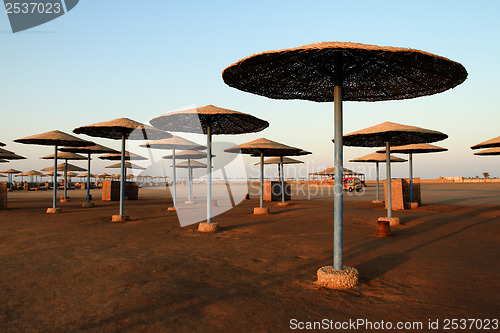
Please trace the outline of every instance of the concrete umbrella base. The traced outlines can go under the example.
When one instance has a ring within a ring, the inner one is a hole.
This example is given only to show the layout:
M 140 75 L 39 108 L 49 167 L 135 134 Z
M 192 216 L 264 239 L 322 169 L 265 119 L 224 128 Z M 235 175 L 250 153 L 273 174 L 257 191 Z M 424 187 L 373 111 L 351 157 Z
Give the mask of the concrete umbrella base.
M 168 209 L 166 210 L 171 211 L 175 211 L 178 209 L 175 207 L 168 207 Z
M 255 207 L 254 209 L 254 213 L 252 214 L 257 215 L 265 215 L 269 214 L 269 208 L 265 207 Z
M 125 222 L 130 220 L 129 216 L 121 215 L 112 215 L 112 222 Z
M 343 266 L 343 270 L 336 270 L 331 266 L 325 266 L 318 269 L 317 274 L 318 280 L 317 282 L 320 286 L 332 289 L 349 289 L 355 286 L 359 283 L 359 273 L 357 269 L 352 267 Z
M 188 205 L 191 205 L 195 203 L 192 201 L 185 201 L 184 203 Z
M 276 205 L 279 207 L 285 207 L 289 205 L 289 203 L 284 202 L 286 203 L 281 202 Z
M 389 221 L 385 220 L 387 219 L 380 218 L 377 223 L 377 230 L 375 236 L 380 237 L 387 237 L 392 235 L 391 233 Z
M 410 209 L 414 209 L 418 208 L 418 203 L 416 202 L 411 202 L 413 203 L 409 203 L 409 207 Z
M 84 202 L 83 204 L 82 202 L 82 207 L 85 208 L 91 208 L 95 207 L 95 204 L 92 202 Z
M 399 217 L 395 217 L 389 218 L 385 217 L 381 217 L 377 220 L 380 221 L 385 221 L 389 222 L 389 225 L 392 226 L 400 225 L 400 221 Z
M 68 202 L 70 202 L 71 201 L 69 197 L 65 199 L 64 197 L 61 197 L 59 201 L 63 203 Z
M 377 204 L 383 204 L 384 202 L 385 201 L 375 200 L 373 201 L 372 202 L 372 203 Z
M 204 222 L 200 222 L 202 223 L 199 223 L 197 231 L 202 232 L 212 232 L 210 233 L 218 232 L 219 230 L 219 224 L 215 222 L 210 223 Z
M 58 208 L 60 207 L 56 208 L 47 208 L 46 213 L 49 214 L 55 214 L 60 213 L 62 212 L 62 208 Z

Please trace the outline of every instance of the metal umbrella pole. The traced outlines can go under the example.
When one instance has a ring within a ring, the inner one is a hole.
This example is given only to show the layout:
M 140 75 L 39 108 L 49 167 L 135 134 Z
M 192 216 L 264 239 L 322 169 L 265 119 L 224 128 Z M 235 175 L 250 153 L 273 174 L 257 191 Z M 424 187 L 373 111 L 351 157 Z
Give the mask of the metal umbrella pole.
M 412 153 L 410 153 L 409 156 L 409 167 L 410 185 L 410 203 L 414 202 L 413 201 L 413 172 Z
M 189 201 L 192 202 L 192 171 L 191 166 L 190 159 L 188 159 L 188 173 L 189 191 Z
M 211 126 L 207 126 L 207 223 L 211 223 L 212 213 L 212 169 L 211 171 L 212 165 L 212 133 Z
M 379 198 L 379 162 L 376 162 L 376 201 L 380 201 Z
M 67 200 L 67 164 L 68 164 L 67 160 L 65 160 L 65 164 L 64 179 L 64 200 Z
M 388 141 L 386 143 L 386 169 L 387 197 L 387 216 L 388 218 L 392 218 L 392 202 L 391 181 L 391 174 L 390 153 L 390 145 Z
M 263 198 L 264 180 L 264 156 L 263 152 L 261 152 L 260 161 L 260 208 L 263 208 Z
M 334 144 L 335 148 L 334 155 L 334 168 L 335 172 L 334 177 L 334 246 L 333 252 L 334 260 L 333 268 L 336 270 L 343 270 L 343 136 L 342 113 L 342 83 L 341 78 L 337 77 L 334 88 Z
M 53 193 L 53 208 L 56 209 L 57 207 L 57 162 L 58 158 L 57 153 L 57 145 L 55 145 L 54 163 L 54 167 L 53 186 L 54 186 Z
M 125 185 L 125 176 L 126 178 L 125 171 L 125 134 L 123 134 L 122 137 L 121 158 L 121 169 L 120 190 L 120 198 L 119 215 L 122 216 L 124 215 L 124 205 Z
M 281 184 L 281 193 L 282 203 L 285 203 L 285 196 L 284 179 L 284 175 L 283 160 L 283 156 L 280 156 L 281 175 L 281 180 L 280 178 Z
M 176 166 L 175 151 L 175 147 L 173 150 L 173 187 L 173 204 L 175 208 L 177 207 L 177 203 L 176 198 L 177 198 L 176 191 Z
M 90 179 L 91 159 L 91 155 L 92 154 L 88 153 L 88 161 L 87 178 L 87 203 L 90 203 Z

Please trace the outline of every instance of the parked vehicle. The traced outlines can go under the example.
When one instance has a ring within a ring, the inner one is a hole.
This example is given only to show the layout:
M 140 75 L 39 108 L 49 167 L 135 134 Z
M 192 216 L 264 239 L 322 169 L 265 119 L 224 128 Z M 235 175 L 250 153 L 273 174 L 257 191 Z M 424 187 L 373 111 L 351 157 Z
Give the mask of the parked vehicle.
M 360 179 L 355 177 L 348 177 L 343 179 L 343 189 L 348 191 L 351 192 L 354 190 L 359 191 L 362 189 L 362 185 Z

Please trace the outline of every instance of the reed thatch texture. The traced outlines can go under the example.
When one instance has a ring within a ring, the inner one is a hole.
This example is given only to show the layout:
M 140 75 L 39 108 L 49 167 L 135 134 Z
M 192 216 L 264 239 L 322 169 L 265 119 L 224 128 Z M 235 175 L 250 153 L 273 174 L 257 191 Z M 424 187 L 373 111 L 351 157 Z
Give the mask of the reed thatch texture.
M 157 140 L 140 145 L 140 147 L 146 148 L 161 149 L 180 149 L 199 150 L 203 150 L 207 149 L 207 147 L 175 135 L 170 138 L 165 139 Z M 176 155 L 177 157 L 177 152 Z
M 84 140 L 63 132 L 56 130 L 23 138 L 14 140 L 13 141 L 18 143 L 29 144 L 45 145 L 54 146 L 89 146 L 94 144 L 89 141 Z
M 175 153 L 175 158 L 178 159 L 198 159 L 207 158 L 207 153 L 194 150 L 184 150 Z M 164 159 L 173 159 L 173 155 L 168 155 L 161 157 Z M 213 158 L 216 155 L 212 155 Z
M 74 129 L 73 132 L 77 134 L 84 134 L 95 137 L 99 137 L 113 139 L 122 139 L 122 135 L 128 140 L 154 140 L 172 137 L 170 133 L 162 131 L 145 124 L 126 118 L 119 118 L 110 121 L 102 122 L 80 127 Z
M 145 170 L 146 168 L 133 164 L 127 161 L 127 162 L 124 163 L 126 169 L 132 169 Z M 115 164 L 111 164 L 113 165 L 106 166 L 106 168 L 121 168 L 121 163 L 117 163 Z
M 127 160 L 147 160 L 148 158 L 142 156 L 137 154 L 126 151 L 125 154 L 124 159 Z M 108 154 L 101 156 L 99 156 L 99 159 L 106 160 L 121 160 L 121 154 L 119 151 L 118 153 L 114 153 Z
M 69 152 L 63 152 L 59 151 L 57 154 L 57 158 L 59 159 L 70 160 L 87 160 L 87 157 L 77 154 Z M 52 154 L 39 158 L 42 159 L 54 159 L 54 154 Z
M 491 155 L 489 156 L 496 155 L 500 155 L 500 147 L 492 147 L 494 148 L 485 149 L 485 150 L 474 153 L 474 155 L 486 156 Z
M 286 49 L 263 52 L 245 58 L 227 67 L 221 74 L 225 83 L 240 90 L 276 99 L 300 99 L 321 102 L 329 102 L 334 100 L 334 86 L 342 82 L 344 101 L 377 101 L 406 99 L 430 95 L 445 91 L 462 83 L 467 77 L 467 72 L 460 63 L 426 52 L 408 48 L 386 47 L 356 43 L 334 42 L 322 42 Z
M 103 146 L 98 144 L 94 144 L 94 145 L 86 147 L 61 147 L 59 150 L 61 151 L 77 153 L 96 154 L 117 153 L 120 153 L 117 150 Z
M 223 150 L 226 152 L 258 155 L 259 157 L 262 153 L 265 156 L 286 156 L 284 155 L 292 156 L 301 152 L 303 150 L 298 148 L 289 146 L 270 140 L 264 138 L 261 138 L 229 148 Z
M 268 122 L 248 114 L 218 107 L 211 105 L 201 107 L 187 110 L 171 112 L 154 118 L 150 120 L 151 125 L 160 129 L 178 132 L 199 133 L 207 134 L 207 127 L 210 126 L 212 134 L 216 135 L 223 134 L 241 134 L 261 131 L 269 126 Z
M 350 162 L 368 162 L 366 163 L 373 162 L 373 163 L 378 162 L 385 163 L 386 161 L 386 156 L 385 152 L 383 153 L 376 152 L 371 154 L 356 158 L 349 161 Z M 408 160 L 390 155 L 390 161 L 391 163 L 396 162 L 405 162 Z M 392 153 L 392 148 L 391 151 Z
M 500 147 L 500 136 L 483 142 L 478 144 L 471 147 L 471 149 L 480 149 L 489 148 Z
M 425 143 L 419 144 L 412 144 L 400 146 L 395 146 L 390 148 L 391 153 L 410 154 L 432 153 L 439 152 L 447 151 L 447 148 L 437 146 Z M 377 151 L 377 153 L 385 153 L 386 149 L 384 148 Z
M 405 125 L 389 122 L 384 122 L 384 123 L 354 132 L 343 136 L 343 145 L 346 146 L 369 147 L 382 147 L 386 145 L 386 142 L 389 142 L 390 146 L 397 146 L 418 143 L 434 142 L 446 139 L 448 135 L 437 131 L 425 129 L 418 127 Z
M 67 166 L 67 171 L 71 171 L 82 172 L 87 170 L 79 167 L 68 163 Z M 58 164 L 57 169 L 57 171 L 65 171 L 66 169 L 66 163 L 61 163 L 63 164 Z M 53 166 L 43 169 L 41 170 L 45 172 L 51 171 L 54 171 L 54 167 Z

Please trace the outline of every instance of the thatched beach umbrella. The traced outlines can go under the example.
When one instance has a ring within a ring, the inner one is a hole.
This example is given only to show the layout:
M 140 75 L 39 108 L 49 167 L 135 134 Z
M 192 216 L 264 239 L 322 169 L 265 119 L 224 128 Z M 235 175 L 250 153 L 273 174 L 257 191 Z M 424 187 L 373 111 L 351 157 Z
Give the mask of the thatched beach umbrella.
M 57 165 L 57 171 L 66 171 L 64 170 L 70 171 L 81 172 L 86 171 L 86 170 L 78 166 L 67 163 L 62 163 Z M 54 170 L 54 166 L 53 166 L 42 169 L 41 171 L 48 172 L 53 172 Z M 60 173 L 56 174 L 59 175 L 59 174 Z
M 129 161 L 132 160 L 147 160 L 149 159 L 145 157 L 137 154 L 126 151 L 124 157 L 124 159 Z M 99 159 L 106 160 L 121 160 L 121 153 L 119 152 L 114 152 L 101 156 L 99 156 Z
M 351 160 L 348 162 L 376 163 L 376 203 L 380 203 L 379 196 L 379 163 L 383 163 L 387 162 L 386 155 L 378 152 L 377 152 L 357 158 Z M 397 157 L 390 155 L 390 162 L 393 163 L 402 162 L 406 162 L 407 160 Z
M 268 127 L 268 122 L 248 114 L 243 113 L 210 105 L 182 111 L 177 111 L 165 114 L 151 119 L 150 122 L 153 126 L 161 129 L 179 132 L 198 133 L 202 133 L 207 135 L 207 220 L 206 224 L 200 224 L 199 230 L 205 230 L 212 231 L 217 229 L 217 225 L 213 226 L 209 225 L 212 221 L 212 135 L 239 134 L 258 132 Z
M 123 164 L 126 169 L 147 170 L 143 167 L 129 162 L 128 161 Z M 117 163 L 104 167 L 107 168 L 121 168 L 122 164 L 123 163 Z M 126 178 L 126 173 L 125 176 Z
M 57 155 L 59 146 L 89 146 L 93 144 L 92 142 L 86 141 L 76 137 L 60 131 L 56 130 L 54 131 L 48 132 L 23 138 L 15 140 L 13 141 L 16 142 L 26 144 L 32 144 L 54 146 L 54 152 L 55 156 L 54 161 L 54 170 L 57 165 Z M 57 175 L 55 175 L 54 178 L 53 203 L 53 207 L 47 209 L 47 213 L 56 213 L 61 212 L 61 209 L 57 207 Z
M 426 129 L 418 127 L 405 125 L 389 122 L 385 122 L 377 125 L 348 134 L 344 135 L 343 140 L 345 146 L 367 147 L 378 147 L 385 146 L 386 150 L 387 196 L 387 219 L 394 224 L 398 224 L 398 219 L 393 220 L 392 213 L 391 188 L 391 171 L 390 160 L 391 146 L 398 146 L 410 144 L 440 141 L 445 139 L 449 136 L 441 132 Z
M 8 176 L 8 187 L 10 190 L 12 181 L 12 176 L 13 174 L 17 174 L 21 173 L 21 171 L 14 169 L 9 169 L 7 170 L 1 171 L 0 173 L 9 175 Z
M 304 163 L 304 162 L 287 157 L 281 156 L 275 156 L 264 160 L 264 164 L 278 164 L 278 178 L 280 182 L 281 198 L 281 206 L 286 206 L 285 199 L 285 171 L 284 164 L 295 164 Z M 312 154 L 309 152 L 301 151 L 293 156 L 299 156 L 303 155 Z M 260 165 L 261 162 L 259 162 L 255 165 Z M 255 156 L 254 154 L 249 156 Z M 309 192 L 309 187 L 308 190 Z
M 140 147 L 147 148 L 168 150 L 172 150 L 173 165 L 177 164 L 175 160 L 176 156 L 176 149 L 202 150 L 207 148 L 204 146 L 175 135 L 170 138 L 153 141 L 145 144 L 140 145 Z M 177 206 L 176 177 L 176 168 L 173 168 L 173 203 L 174 207 L 169 207 L 168 210 L 175 210 Z M 189 200 L 191 201 L 191 195 Z
M 492 148 L 489 148 L 482 151 L 481 151 L 474 153 L 474 155 L 485 156 L 487 156 L 500 155 L 500 147 L 496 147 Z
M 9 161 L 4 159 L 0 159 L 0 163 L 9 163 Z
M 390 148 L 392 153 L 409 154 L 409 167 L 410 189 L 410 204 L 413 203 L 413 154 L 433 153 L 446 151 L 449 149 L 425 143 L 421 143 L 419 144 L 412 144 L 392 147 Z M 386 149 L 382 149 L 376 152 L 385 153 Z
M 66 167 L 68 165 L 67 162 L 69 160 L 85 160 L 86 158 L 84 156 L 69 152 L 65 151 L 59 151 L 57 154 L 57 159 L 63 159 L 65 162 Z M 64 195 L 61 199 L 61 202 L 65 202 L 69 201 L 68 197 L 67 196 L 67 181 L 68 175 L 67 177 L 68 170 L 64 170 Z M 54 159 L 54 154 L 50 155 L 41 157 L 41 159 Z
M 82 207 L 87 208 L 91 208 L 96 205 L 91 201 L 90 190 L 90 180 L 91 176 L 94 177 L 90 174 L 91 162 L 91 155 L 94 154 L 119 153 L 119 152 L 115 150 L 98 144 L 94 144 L 94 145 L 86 147 L 63 147 L 59 150 L 66 152 L 78 153 L 87 154 L 87 185 L 87 189 L 86 202 L 82 204 Z
M 486 141 L 485 141 L 473 146 L 471 146 L 471 149 L 475 150 L 476 149 L 493 148 L 496 147 L 500 147 L 500 136 Z
M 162 159 L 176 159 L 174 158 L 183 159 L 187 159 L 188 169 L 189 194 L 188 201 L 184 203 L 190 204 L 193 203 L 192 190 L 192 181 L 193 177 L 192 168 L 188 167 L 192 164 L 191 160 L 201 159 L 203 158 L 207 158 L 207 153 L 202 152 L 195 150 L 184 150 L 176 153 L 175 154 L 163 156 Z M 174 183 L 175 181 L 175 169 L 174 171 Z M 211 158 L 215 157 L 213 154 Z M 206 147 L 203 148 L 206 149 Z M 175 164 L 175 162 L 172 163 Z
M 264 156 L 286 156 L 284 155 L 293 156 L 294 154 L 298 154 L 303 150 L 298 148 L 289 146 L 273 141 L 264 138 L 260 138 L 249 142 L 225 149 L 225 152 L 257 155 L 258 153 L 260 157 L 260 204 L 259 208 L 254 208 L 254 214 L 265 214 L 269 213 L 268 208 L 263 208 L 263 197 L 264 175 Z
M 25 157 L 18 155 L 11 151 L 1 148 L 0 149 L 0 158 L 6 160 L 15 160 L 26 159 Z
M 31 171 L 24 172 L 16 175 L 16 177 L 22 176 L 20 177 L 29 176 L 30 178 L 30 183 L 33 184 L 33 176 L 37 177 L 39 176 L 43 176 L 43 173 L 40 172 L 35 170 L 29 170 Z
M 6 146 L 6 144 L 2 142 L 0 142 L 0 147 L 2 147 Z
M 467 78 L 467 72 L 461 64 L 440 56 L 417 50 L 404 48 L 384 47 L 356 43 L 324 42 L 294 48 L 260 53 L 241 60 L 225 69 L 222 74 L 224 83 L 241 90 L 275 99 L 302 99 L 319 102 L 334 102 L 335 169 L 341 170 L 343 166 L 342 119 L 343 101 L 375 101 L 407 99 L 443 92 L 460 84 Z M 334 265 L 321 268 L 318 272 L 320 284 L 335 288 L 347 288 L 358 282 L 357 270 L 343 267 L 343 204 L 342 175 L 338 173 L 335 177 L 334 206 Z
M 72 132 L 79 134 L 84 134 L 95 137 L 100 137 L 118 140 L 121 140 L 121 172 L 122 176 L 120 182 L 120 202 L 119 215 L 113 215 L 112 220 L 117 222 L 121 221 L 125 221 L 129 219 L 124 213 L 125 178 L 124 176 L 126 171 L 125 166 L 125 144 L 126 140 L 145 140 L 167 138 L 173 136 L 169 133 L 158 130 L 150 126 L 132 120 L 127 118 L 121 118 L 113 120 L 89 125 L 76 128 Z
M 193 168 L 191 169 L 200 168 L 205 168 L 208 166 L 205 164 L 201 163 L 197 161 L 191 161 L 191 162 L 189 165 L 187 161 L 186 162 L 182 162 L 175 165 L 176 168 Z

